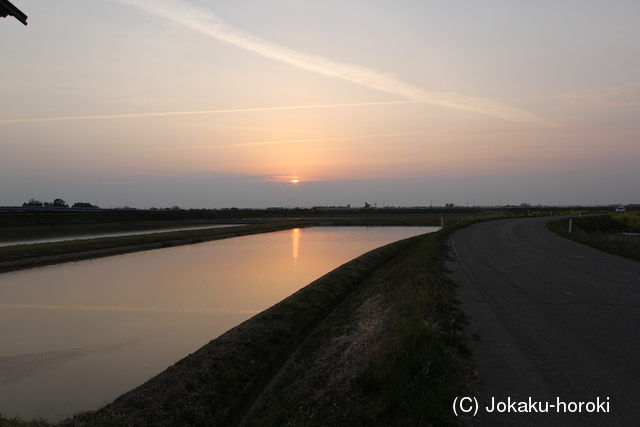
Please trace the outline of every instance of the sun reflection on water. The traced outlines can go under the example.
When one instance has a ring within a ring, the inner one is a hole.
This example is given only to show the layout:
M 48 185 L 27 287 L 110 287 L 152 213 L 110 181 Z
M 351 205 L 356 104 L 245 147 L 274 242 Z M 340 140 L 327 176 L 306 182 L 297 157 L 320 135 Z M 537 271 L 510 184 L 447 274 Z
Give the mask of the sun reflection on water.
M 299 254 L 299 245 L 300 235 L 301 231 L 300 228 L 296 228 L 292 229 L 292 246 L 293 264 L 296 265 L 297 263 L 298 258 Z

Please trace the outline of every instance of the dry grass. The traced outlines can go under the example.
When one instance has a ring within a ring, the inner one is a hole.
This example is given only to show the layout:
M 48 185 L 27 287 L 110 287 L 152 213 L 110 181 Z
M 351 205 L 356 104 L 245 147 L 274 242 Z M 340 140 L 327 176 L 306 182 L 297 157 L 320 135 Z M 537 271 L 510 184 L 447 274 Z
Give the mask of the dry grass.
M 442 252 L 436 237 L 427 237 L 380 268 L 318 328 L 297 354 L 261 409 L 246 422 L 246 426 L 405 425 L 455 425 L 449 406 L 456 393 L 468 383 L 466 367 L 461 361 L 466 349 L 460 326 L 463 317 L 453 300 L 452 283 L 443 276 L 440 265 L 433 257 Z
M 376 350 L 384 333 L 390 310 L 388 298 L 381 294 L 369 296 L 356 311 L 353 330 L 348 331 L 331 339 L 329 343 L 320 350 L 313 369 L 309 374 L 310 378 L 324 379 L 327 387 L 314 389 L 314 399 L 321 404 L 330 404 L 335 401 L 345 401 L 353 392 L 354 382 L 363 362 L 372 357 Z

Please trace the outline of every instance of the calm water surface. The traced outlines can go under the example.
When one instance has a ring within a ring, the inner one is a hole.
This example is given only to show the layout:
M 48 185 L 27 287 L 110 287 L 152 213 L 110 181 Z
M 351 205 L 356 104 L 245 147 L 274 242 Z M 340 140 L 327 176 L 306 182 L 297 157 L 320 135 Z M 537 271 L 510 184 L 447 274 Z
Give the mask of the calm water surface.
M 24 418 L 45 417 L 54 421 L 70 416 L 77 411 L 94 409 L 142 383 L 229 329 L 278 302 L 329 271 L 369 250 L 400 239 L 437 230 L 432 227 L 343 228 L 317 227 L 290 230 L 137 253 L 0 274 L 0 412 L 6 416 L 19 415 Z

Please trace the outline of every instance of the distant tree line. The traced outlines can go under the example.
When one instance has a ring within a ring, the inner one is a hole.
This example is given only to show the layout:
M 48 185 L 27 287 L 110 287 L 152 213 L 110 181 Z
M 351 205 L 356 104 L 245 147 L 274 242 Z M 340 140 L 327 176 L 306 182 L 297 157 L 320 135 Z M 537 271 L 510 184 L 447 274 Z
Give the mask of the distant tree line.
M 42 207 L 65 208 L 69 208 L 68 204 L 64 199 L 57 198 L 52 202 L 43 202 L 39 200 L 31 198 L 28 202 L 23 203 L 22 207 Z M 92 203 L 82 202 L 77 202 L 72 205 L 72 208 L 97 208 L 99 207 L 91 204 Z

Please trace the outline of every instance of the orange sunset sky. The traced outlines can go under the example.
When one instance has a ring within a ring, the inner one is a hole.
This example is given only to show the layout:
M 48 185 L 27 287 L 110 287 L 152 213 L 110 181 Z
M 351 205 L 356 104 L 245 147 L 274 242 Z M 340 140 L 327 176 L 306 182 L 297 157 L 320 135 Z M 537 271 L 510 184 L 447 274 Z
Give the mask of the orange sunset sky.
M 202 208 L 337 205 L 363 206 L 365 202 L 397 206 L 521 204 L 595 204 L 640 203 L 640 30 L 640 1 L 525 1 L 271 0 L 208 1 L 156 0 L 12 0 L 29 18 L 26 27 L 12 17 L 0 19 L 0 38 L 3 42 L 0 76 L 0 206 L 20 205 L 32 198 L 51 202 L 54 198 L 109 206 Z

